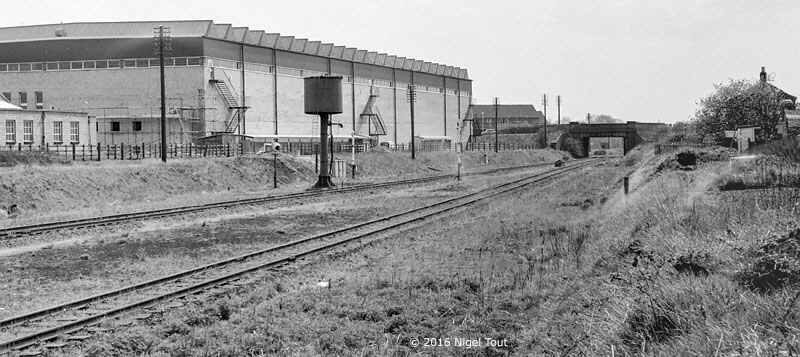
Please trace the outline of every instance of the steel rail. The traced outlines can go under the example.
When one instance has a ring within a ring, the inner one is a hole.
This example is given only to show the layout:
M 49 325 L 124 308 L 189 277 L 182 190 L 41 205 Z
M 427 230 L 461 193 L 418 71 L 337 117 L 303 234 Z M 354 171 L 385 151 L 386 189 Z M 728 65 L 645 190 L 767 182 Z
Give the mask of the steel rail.
M 468 200 L 459 204 L 379 228 L 344 239 L 336 241 L 228 274 L 151 298 L 142 300 L 95 315 L 44 330 L 6 342 L 0 342 L 0 352 L 15 349 L 21 349 L 42 341 L 50 340 L 92 324 L 102 319 L 171 298 L 188 295 L 222 283 L 233 280 L 254 271 L 273 268 L 295 260 L 299 258 L 351 242 L 365 237 L 390 230 L 468 205 L 486 198 L 507 192 L 590 165 L 592 161 L 564 167 L 489 188 L 476 192 L 452 198 L 403 212 L 375 219 L 321 234 L 272 247 L 256 252 L 217 262 L 164 277 L 133 285 L 116 290 L 0 321 L 0 327 L 7 327 L 73 308 L 163 283 L 176 280 L 202 271 L 255 257 L 270 252 L 279 250 L 379 223 L 387 221 L 424 210 L 453 203 L 460 200 Z M 497 192 L 487 193 L 496 190 Z
M 0 228 L 0 239 L 6 239 L 22 235 L 28 235 L 60 230 L 100 226 L 149 218 L 160 218 L 182 214 L 198 212 L 211 209 L 228 208 L 237 206 L 261 204 L 288 200 L 354 192 L 372 189 L 422 183 L 447 179 L 453 179 L 456 175 L 439 175 L 434 176 L 372 184 L 363 184 L 331 190 L 298 192 L 280 195 L 275 195 L 218 202 L 161 209 L 70 220 L 51 222 L 20 226 Z M 465 174 L 461 176 L 483 175 L 515 170 L 552 165 L 552 163 L 544 163 L 503 168 Z

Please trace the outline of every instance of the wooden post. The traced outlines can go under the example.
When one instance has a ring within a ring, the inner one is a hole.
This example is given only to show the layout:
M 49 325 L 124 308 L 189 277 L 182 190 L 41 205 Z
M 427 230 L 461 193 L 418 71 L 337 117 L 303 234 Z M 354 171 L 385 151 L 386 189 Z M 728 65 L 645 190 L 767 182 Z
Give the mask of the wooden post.
M 627 176 L 623 178 L 624 188 L 624 194 L 627 195 L 628 195 L 629 191 L 629 177 Z

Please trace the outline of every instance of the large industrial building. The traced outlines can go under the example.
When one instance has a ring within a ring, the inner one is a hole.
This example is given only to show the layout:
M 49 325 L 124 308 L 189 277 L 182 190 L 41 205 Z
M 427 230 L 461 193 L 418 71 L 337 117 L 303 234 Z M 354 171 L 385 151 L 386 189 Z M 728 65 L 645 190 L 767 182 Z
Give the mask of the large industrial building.
M 414 135 L 456 141 L 459 122 L 466 113 L 471 101 L 472 84 L 466 69 L 388 54 L 325 43 L 203 20 L 199 21 L 74 23 L 0 28 L 0 91 L 8 100 L 24 109 L 87 113 L 95 119 L 96 142 L 103 144 L 137 144 L 159 142 L 160 86 L 159 61 L 155 51 L 157 28 L 162 25 L 169 37 L 166 43 L 166 89 L 169 142 L 188 143 L 219 133 L 244 134 L 260 141 L 275 138 L 313 140 L 319 131 L 319 119 L 303 111 L 303 77 L 337 74 L 343 77 L 343 114 L 333 116 L 333 135 L 342 139 L 350 137 L 354 130 L 363 139 L 408 143 L 411 139 L 411 115 L 407 95 L 409 84 L 416 88 Z

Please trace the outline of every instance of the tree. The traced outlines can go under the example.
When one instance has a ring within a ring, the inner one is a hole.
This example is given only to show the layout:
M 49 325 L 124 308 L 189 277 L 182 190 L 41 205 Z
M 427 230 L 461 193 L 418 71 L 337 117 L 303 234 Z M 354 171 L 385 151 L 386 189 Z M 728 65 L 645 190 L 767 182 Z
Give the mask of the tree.
M 700 102 L 694 118 L 694 126 L 699 137 L 703 140 L 712 140 L 720 145 L 729 141 L 723 133 L 727 130 L 734 130 L 739 126 L 754 125 L 762 128 L 759 140 L 774 140 L 777 136 L 777 129 L 782 117 L 782 107 L 781 100 L 786 98 L 787 94 L 765 81 L 731 80 L 726 84 L 715 84 L 715 92 L 704 98 Z
M 620 123 L 624 122 L 620 119 L 615 118 L 610 115 L 602 114 L 598 114 L 600 115 L 592 115 L 591 118 L 591 123 L 594 124 L 608 124 Z

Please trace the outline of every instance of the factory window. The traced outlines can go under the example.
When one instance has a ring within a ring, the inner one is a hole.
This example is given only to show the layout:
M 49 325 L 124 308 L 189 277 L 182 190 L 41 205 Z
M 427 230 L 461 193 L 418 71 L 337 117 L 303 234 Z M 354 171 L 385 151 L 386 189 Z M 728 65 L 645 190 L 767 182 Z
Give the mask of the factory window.
M 83 64 L 83 68 L 86 69 L 94 69 L 95 67 L 95 61 L 84 61 Z
M 174 59 L 170 58 L 165 58 L 164 63 L 165 66 L 174 66 Z
M 39 91 L 36 91 L 35 93 L 36 109 L 43 109 L 43 92 Z
M 136 62 L 136 67 L 148 67 L 149 65 L 149 61 L 146 59 L 138 59 L 134 62 Z M 127 63 L 126 66 L 127 68 Z
M 59 64 L 56 62 L 49 62 L 47 63 L 46 64 L 46 70 L 58 70 L 59 68 Z
M 108 62 L 107 60 L 108 68 L 120 68 L 120 61 L 118 60 L 109 60 Z
M 32 143 L 33 141 L 33 120 L 24 120 L 23 123 L 23 142 L 26 143 Z
M 95 61 L 95 68 L 99 69 L 103 69 L 108 68 L 108 61 L 102 60 L 100 61 Z
M 8 64 L 8 71 L 18 71 L 19 69 L 19 64 Z
M 111 122 L 111 127 L 110 131 L 115 132 L 119 132 L 120 130 L 120 122 L 118 122 L 114 121 L 116 122 Z
M 83 62 L 77 61 L 73 62 L 71 62 L 71 69 L 75 70 L 79 69 L 83 69 Z
M 31 71 L 31 64 L 29 63 L 21 63 L 23 64 L 19 64 L 19 70 L 22 71 Z
M 70 68 L 70 62 L 59 62 L 58 65 L 60 70 L 69 70 Z
M 121 67 L 127 68 L 131 68 L 136 66 L 136 61 L 134 60 L 123 60 L 123 66 Z
M 0 64 L 0 71 L 7 71 L 8 69 L 8 65 L 4 64 Z
M 20 107 L 23 109 L 27 109 L 28 106 L 27 101 L 28 103 L 27 96 L 27 92 L 19 92 L 19 97 Z
M 191 66 L 194 65 L 200 65 L 200 58 L 196 57 L 192 57 L 194 58 L 187 58 L 187 65 Z
M 175 62 L 175 66 L 186 66 L 187 64 L 187 59 L 185 58 L 175 58 L 174 60 Z
M 79 138 L 79 127 L 80 123 L 76 121 L 72 121 L 71 123 L 70 121 L 70 141 L 74 143 L 78 143 L 80 141 Z
M 61 121 L 54 121 L 53 124 L 53 140 L 55 143 L 59 143 L 63 142 L 63 122 Z
M 394 88 L 395 86 L 395 82 L 391 81 L 389 83 L 389 87 L 390 87 Z
M 11 100 L 11 92 L 3 92 L 2 94 L 5 99 L 10 102 Z
M 6 120 L 6 142 L 8 143 L 12 143 L 16 142 L 16 125 L 15 120 Z
M 44 69 L 44 63 L 38 62 L 36 63 L 32 63 L 32 70 L 35 71 L 43 71 Z
M 268 66 L 268 72 L 270 73 L 274 73 L 275 69 L 274 70 L 274 66 Z
M 133 131 L 142 131 L 142 122 L 140 121 L 133 121 Z

